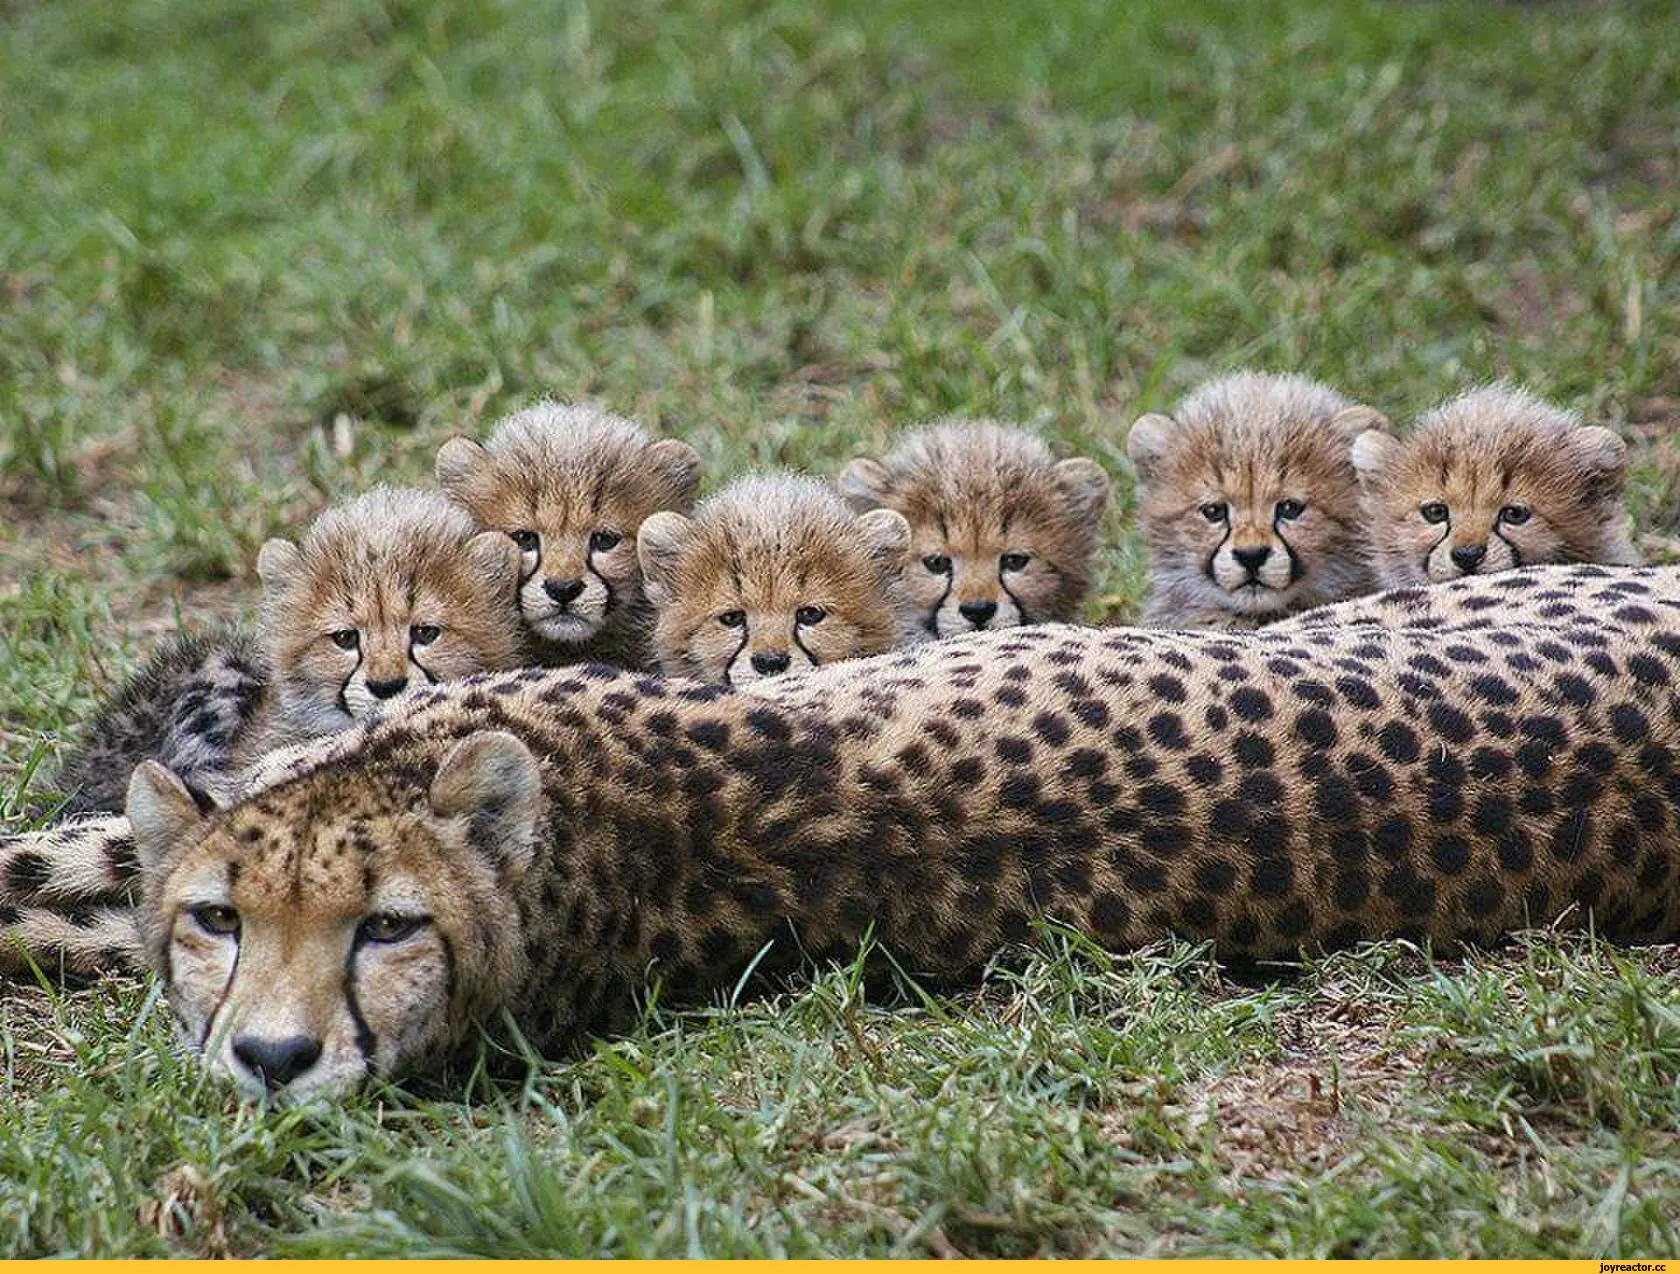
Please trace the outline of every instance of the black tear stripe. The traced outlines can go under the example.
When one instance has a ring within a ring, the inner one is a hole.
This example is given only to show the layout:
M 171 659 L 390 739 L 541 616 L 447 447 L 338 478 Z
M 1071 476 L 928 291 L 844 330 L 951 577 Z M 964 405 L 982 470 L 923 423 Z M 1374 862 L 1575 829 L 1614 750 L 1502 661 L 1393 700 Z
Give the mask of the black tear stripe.
M 1512 555 L 1512 569 L 1519 568 L 1524 565 L 1523 557 L 1517 545 L 1499 532 L 1499 525 L 1496 521 L 1492 534 L 1508 547 Z
M 1033 622 L 1025 606 L 1008 586 L 1004 579 L 1004 572 L 1000 561 L 997 573 L 997 580 L 1000 591 L 1012 601 L 1018 613 L 1018 623 L 1024 625 L 1029 624 Z
M 813 667 L 820 665 L 820 661 L 805 645 L 800 635 L 799 626 L 796 619 L 794 627 L 793 643 L 809 660 Z
M 1224 524 L 1224 529 L 1220 540 L 1209 554 L 1205 560 L 1203 569 L 1205 576 L 1217 585 L 1218 583 L 1214 568 L 1214 564 L 1218 554 L 1230 539 L 1232 530 L 1228 511 L 1223 520 Z
M 437 685 L 440 679 L 420 661 L 415 652 L 415 648 L 411 638 L 408 656 L 410 664 L 419 670 L 426 679 L 428 685 Z
M 950 568 L 941 573 L 946 581 L 944 589 L 927 616 L 923 621 L 923 626 L 931 635 L 938 636 L 938 617 L 943 607 L 949 598 L 954 587 L 954 561 Z M 943 523 L 941 527 L 943 533 Z
M 1273 531 L 1279 541 L 1283 546 L 1290 564 L 1289 585 L 1298 582 L 1304 573 L 1297 555 L 1278 522 L 1274 520 Z
M 337 697 L 339 706 L 345 716 L 353 719 L 355 714 L 348 704 L 347 693 L 349 682 L 361 668 L 363 663 L 362 643 L 358 640 L 355 664 L 343 680 Z
M 358 1050 L 371 1069 L 374 1052 L 377 1045 L 377 1038 L 368 1025 L 360 1009 L 355 990 L 355 972 L 356 962 L 363 943 L 358 940 L 353 943 L 346 960 L 342 990 L 346 1006 L 355 1028 L 355 1039 Z
M 742 627 L 742 636 L 736 648 L 731 654 L 725 664 L 724 673 L 726 683 L 733 686 L 732 673 L 733 669 L 750 639 L 750 626 L 747 622 Z
M 585 569 L 590 574 L 602 582 L 606 595 L 602 610 L 603 618 L 612 612 L 616 599 L 616 594 L 611 582 L 600 572 L 594 566 L 593 559 L 596 554 L 586 548 Z

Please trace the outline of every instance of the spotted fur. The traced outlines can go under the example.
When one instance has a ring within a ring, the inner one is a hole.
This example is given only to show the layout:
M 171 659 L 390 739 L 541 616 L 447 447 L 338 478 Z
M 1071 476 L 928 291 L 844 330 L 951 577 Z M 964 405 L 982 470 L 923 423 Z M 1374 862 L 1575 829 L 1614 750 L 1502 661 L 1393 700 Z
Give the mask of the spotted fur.
M 539 662 L 553 664 L 598 660 L 636 669 L 649 664 L 652 617 L 637 559 L 636 538 L 643 521 L 655 511 L 690 512 L 698 489 L 700 460 L 691 446 L 673 439 L 654 440 L 639 425 L 591 406 L 542 402 L 497 424 L 484 445 L 462 437 L 446 442 L 437 455 L 436 472 L 440 485 L 484 527 L 511 535 L 523 554 L 517 600 Z
M 1481 944 L 1521 925 L 1590 922 L 1607 938 L 1665 941 L 1679 935 L 1680 569 L 1549 568 L 1465 581 L 1441 605 L 1454 616 L 1483 596 L 1523 618 L 1515 625 L 1336 623 L 1338 608 L 1247 634 L 1038 627 L 979 634 L 757 683 L 746 692 L 587 667 L 488 676 L 412 695 L 382 719 L 293 753 L 232 809 L 207 814 L 161 766 L 141 767 L 128 808 L 144 883 L 141 932 L 186 1039 L 247 1092 L 313 1096 L 429 1065 L 506 1011 L 539 1046 L 560 1049 L 622 1020 L 650 973 L 674 1003 L 807 958 L 844 955 L 870 930 L 909 971 L 961 978 L 1046 916 L 1119 950 L 1175 933 L 1212 942 L 1221 956 L 1269 959 L 1386 936 Z
M 830 487 L 815 480 L 785 473 L 739 479 L 701 504 L 692 520 L 674 512 L 655 513 L 643 525 L 637 546 L 649 597 L 658 611 L 654 644 L 660 669 L 668 675 L 740 685 L 786 672 L 884 652 L 894 645 L 898 630 L 896 607 L 910 535 L 904 517 L 888 509 L 854 515 Z
M 1362 483 L 1371 555 L 1379 582 L 1390 589 L 1417 586 L 1526 565 L 1579 562 L 1635 565 L 1642 560 L 1631 538 L 1632 525 L 1622 497 L 1625 475 L 1625 445 L 1610 429 L 1590 425 L 1514 386 L 1497 384 L 1470 391 L 1428 412 L 1403 441 L 1378 432 L 1359 436 L 1351 453 Z
M 1141 620 L 1150 627 L 1244 629 L 1369 590 L 1371 582 L 1365 559 L 1358 484 L 1350 453 L 1355 436 L 1385 427 L 1380 414 L 1304 377 L 1243 372 L 1207 383 L 1188 397 L 1169 416 L 1151 413 L 1136 420 L 1126 444 L 1139 481 L 1139 519 L 1150 553 L 1150 589 Z
M 883 459 L 861 458 L 850 463 L 838 479 L 841 492 L 856 510 L 889 509 L 904 515 L 911 529 L 911 549 L 904 580 L 902 618 L 906 639 L 916 641 L 1037 622 L 1074 620 L 1083 603 L 1110 489 L 1108 475 L 1088 458 L 1056 460 L 1044 443 L 1019 428 L 987 420 L 949 420 L 911 431 Z

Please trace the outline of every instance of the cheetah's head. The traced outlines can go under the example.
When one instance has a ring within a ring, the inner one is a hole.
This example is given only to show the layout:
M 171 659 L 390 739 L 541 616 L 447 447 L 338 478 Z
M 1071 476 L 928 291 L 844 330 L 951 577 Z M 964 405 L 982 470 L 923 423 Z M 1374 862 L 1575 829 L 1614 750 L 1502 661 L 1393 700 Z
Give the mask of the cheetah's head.
M 456 744 L 418 790 L 347 777 L 329 764 L 220 811 L 209 808 L 157 762 L 142 763 L 131 780 L 127 806 L 143 880 L 141 927 L 149 961 L 163 981 L 181 1038 L 246 1096 L 296 1099 L 330 1097 L 375 1076 L 401 1075 L 440 1061 L 518 981 L 523 955 L 515 887 L 537 853 L 542 804 L 539 766 L 525 745 L 508 734 L 480 731 Z

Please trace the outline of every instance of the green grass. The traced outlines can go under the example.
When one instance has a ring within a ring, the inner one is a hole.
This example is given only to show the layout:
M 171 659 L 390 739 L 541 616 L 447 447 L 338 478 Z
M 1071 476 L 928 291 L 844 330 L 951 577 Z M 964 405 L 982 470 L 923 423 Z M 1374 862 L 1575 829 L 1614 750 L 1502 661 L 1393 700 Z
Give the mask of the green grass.
M 1305 370 L 1405 419 L 1469 382 L 1508 374 L 1621 430 L 1634 447 L 1634 509 L 1659 537 L 1680 528 L 1680 65 L 1669 4 L 993 4 L 715 0 L 700 4 L 345 3 L 320 16 L 244 0 L 96 4 L 10 5 L 0 29 L 0 638 L 0 777 L 8 801 L 158 634 L 185 620 L 250 612 L 259 542 L 374 480 L 422 481 L 437 444 L 546 392 L 592 398 L 692 439 L 714 485 L 751 464 L 832 469 L 902 424 L 952 410 L 1019 418 L 1108 465 L 1121 487 L 1092 617 L 1131 614 L 1143 580 L 1122 443 L 1125 423 L 1212 373 L 1244 365 Z M 528 1083 L 371 1094 L 323 1111 L 241 1109 L 181 1061 L 145 985 L 0 990 L 0 1254 L 799 1254 L 1624 1255 L 1680 1252 L 1680 998 L 1672 949 L 1626 953 L 1543 939 L 1452 965 L 1386 945 L 1240 986 L 1186 947 L 1112 960 L 1051 938 L 977 994 L 867 999 L 851 969 L 820 971 L 789 995 L 707 1013 L 653 1013 L 636 1036 L 533 1070 Z

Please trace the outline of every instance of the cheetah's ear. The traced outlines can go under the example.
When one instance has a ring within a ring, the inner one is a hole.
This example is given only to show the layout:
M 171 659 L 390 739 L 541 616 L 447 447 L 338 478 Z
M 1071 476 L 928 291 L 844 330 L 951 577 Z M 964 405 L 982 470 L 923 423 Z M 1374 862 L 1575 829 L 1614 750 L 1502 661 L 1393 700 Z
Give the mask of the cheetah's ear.
M 1128 456 L 1140 480 L 1148 481 L 1168 451 L 1175 425 L 1171 417 L 1161 413 L 1148 413 L 1138 418 L 1129 429 L 1126 444 Z
M 1371 429 L 1360 434 L 1354 439 L 1351 449 L 1351 460 L 1362 487 L 1368 490 L 1374 486 L 1399 449 L 1399 441 L 1381 429 Z
M 1571 435 L 1571 443 L 1584 463 L 1600 473 L 1619 476 L 1624 471 L 1626 460 L 1626 446 L 1622 439 L 1610 429 L 1600 426 L 1584 426 L 1574 430 Z
M 890 474 L 884 465 L 872 458 L 860 457 L 849 462 L 837 479 L 837 486 L 841 495 L 854 511 L 862 513 L 885 506 L 891 486 Z
M 170 770 L 155 760 L 145 760 L 133 770 L 127 790 L 126 813 L 131 828 L 137 860 L 146 875 L 153 875 L 165 867 L 183 849 L 190 844 L 206 822 L 208 813 L 215 808 L 209 797 L 192 791 Z
M 1074 457 L 1056 463 L 1053 472 L 1055 479 L 1068 498 L 1076 518 L 1081 524 L 1093 526 L 1100 520 L 1109 499 L 1111 484 L 1108 474 L 1092 460 L 1082 457 Z
M 666 510 L 653 513 L 643 521 L 637 533 L 637 556 L 645 581 L 645 594 L 654 606 L 661 609 L 670 604 L 676 590 L 676 575 L 683 552 L 695 531 L 695 522 L 680 513 Z
M 662 439 L 649 445 L 645 452 L 645 458 L 666 486 L 667 492 L 664 507 L 685 514 L 692 509 L 698 494 L 701 464 L 698 453 L 688 443 L 674 439 Z
M 475 576 L 494 586 L 512 590 L 518 581 L 521 564 L 521 556 L 518 547 L 508 535 L 500 531 L 485 531 L 474 535 L 465 542 L 463 550 L 469 568 Z
M 1361 404 L 1353 404 L 1336 412 L 1330 419 L 1330 427 L 1351 441 L 1367 431 L 1387 432 L 1391 424 L 1382 413 L 1371 407 Z
M 902 575 L 910 543 L 911 529 L 906 518 L 895 510 L 875 509 L 859 515 L 858 524 L 863 533 L 879 578 L 886 584 Z
M 543 801 L 540 766 L 529 748 L 514 735 L 501 731 L 479 731 L 458 742 L 443 759 L 430 785 L 428 800 L 432 813 L 440 819 L 462 821 L 466 841 L 507 880 L 517 880 L 528 869 L 537 851 Z
M 287 539 L 271 538 L 262 545 L 257 558 L 257 573 L 265 591 L 272 593 L 280 590 L 296 580 L 303 570 L 303 555 L 297 545 Z
M 435 459 L 435 475 L 440 486 L 449 494 L 459 497 L 471 483 L 473 473 L 489 461 L 489 453 L 479 442 L 463 437 L 457 437 L 446 441 L 440 448 Z

